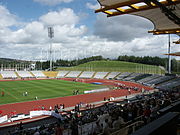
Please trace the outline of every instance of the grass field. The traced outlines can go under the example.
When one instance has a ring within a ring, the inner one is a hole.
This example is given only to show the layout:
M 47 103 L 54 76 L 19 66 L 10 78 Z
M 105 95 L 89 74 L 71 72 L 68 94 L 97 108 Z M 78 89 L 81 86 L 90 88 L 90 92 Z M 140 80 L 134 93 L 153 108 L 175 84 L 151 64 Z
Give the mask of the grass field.
M 71 70 L 88 71 L 105 71 L 110 72 L 114 71 L 123 72 L 132 72 L 147 73 L 160 74 L 164 74 L 164 70 L 163 70 L 157 66 L 142 64 L 129 62 L 117 61 L 94 61 L 90 62 L 73 67 L 66 67 L 58 68 L 58 70 Z
M 0 92 L 3 91 L 5 92 L 5 96 L 3 97 L 0 96 L 0 104 L 4 104 L 17 102 L 30 101 L 35 100 L 36 95 L 38 98 L 39 99 L 45 99 L 59 97 L 68 96 L 72 95 L 74 89 L 75 90 L 79 90 L 80 94 L 84 92 L 82 91 L 102 88 L 102 86 L 98 85 L 83 83 L 77 82 L 73 82 L 61 80 L 30 80 L 26 81 L 4 81 L 0 82 Z M 28 96 L 23 96 L 23 92 L 27 92 L 26 91 L 28 92 Z

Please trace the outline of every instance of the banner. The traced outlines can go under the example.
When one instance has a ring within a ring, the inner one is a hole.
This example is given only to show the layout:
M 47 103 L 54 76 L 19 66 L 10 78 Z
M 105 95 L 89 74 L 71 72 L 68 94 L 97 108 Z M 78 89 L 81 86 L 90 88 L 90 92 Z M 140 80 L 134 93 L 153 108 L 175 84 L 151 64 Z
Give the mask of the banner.
M 63 120 L 63 118 L 61 114 L 56 113 L 53 111 L 47 111 L 41 110 L 39 111 L 30 111 L 30 117 L 40 116 L 44 115 L 56 117 L 57 118 Z
M 6 114 L 5 116 L 1 117 L 0 118 L 0 123 L 2 123 L 8 121 L 8 118 Z
M 100 92 L 104 91 L 108 91 L 110 89 L 108 88 L 102 88 L 104 89 L 99 89 L 87 91 L 84 91 L 85 94 L 90 93 Z

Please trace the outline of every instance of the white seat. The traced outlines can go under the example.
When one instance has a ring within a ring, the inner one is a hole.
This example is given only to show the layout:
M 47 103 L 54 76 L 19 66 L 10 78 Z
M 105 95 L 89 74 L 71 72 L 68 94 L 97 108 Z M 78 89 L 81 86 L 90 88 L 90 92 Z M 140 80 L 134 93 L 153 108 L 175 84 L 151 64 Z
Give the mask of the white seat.
M 65 76 L 68 77 L 74 78 L 78 77 L 81 72 L 82 71 L 71 71 Z
M 100 79 L 104 79 L 104 77 L 109 73 L 107 72 L 97 72 L 94 77 L 95 78 Z
M 85 71 L 78 77 L 81 78 L 91 78 L 94 74 L 96 72 Z
M 1 71 L 1 74 L 3 78 L 17 78 L 17 76 L 14 71 Z
M 29 71 L 17 71 L 18 75 L 21 77 L 33 77 L 30 73 Z
M 108 79 L 116 77 L 119 73 L 120 75 L 120 72 L 112 72 L 109 74 L 108 75 L 106 78 Z
M 57 75 L 57 77 L 61 78 L 65 77 L 65 75 L 70 71 L 59 71 Z
M 42 71 L 31 71 L 34 75 L 35 77 L 40 78 L 45 78 L 46 77 L 43 73 Z

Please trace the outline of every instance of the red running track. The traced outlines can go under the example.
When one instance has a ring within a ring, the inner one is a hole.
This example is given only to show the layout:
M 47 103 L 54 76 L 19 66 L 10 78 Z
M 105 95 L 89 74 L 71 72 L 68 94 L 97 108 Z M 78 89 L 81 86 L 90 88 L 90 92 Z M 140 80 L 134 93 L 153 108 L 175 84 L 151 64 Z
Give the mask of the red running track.
M 114 90 L 103 92 L 86 94 L 71 96 L 55 98 L 51 99 L 47 99 L 35 101 L 31 101 L 18 103 L 14 103 L 10 104 L 0 105 L 0 110 L 2 110 L 2 115 L 8 115 L 12 112 L 15 112 L 16 114 L 21 113 L 29 113 L 29 111 L 31 111 L 35 109 L 41 109 L 42 105 L 43 106 L 47 109 L 49 109 L 50 106 L 54 107 L 57 104 L 64 104 L 65 106 L 65 108 L 74 106 L 78 103 L 80 102 L 85 103 L 90 103 L 104 100 L 104 97 L 106 97 L 106 99 L 112 97 L 119 97 L 129 95 L 128 91 L 123 89 L 119 90 Z M 115 80 L 108 80 L 90 79 L 80 79 L 77 81 L 86 82 L 84 83 L 100 82 L 104 84 L 102 85 L 114 85 L 117 83 L 121 83 L 126 85 L 127 86 L 132 86 L 140 88 L 144 88 L 147 90 L 152 90 L 152 88 L 138 84 L 130 82 L 119 81 Z M 131 91 L 132 94 L 141 92 L 139 91 Z M 71 81 L 74 79 L 68 79 L 66 78 L 63 80 L 67 80 Z

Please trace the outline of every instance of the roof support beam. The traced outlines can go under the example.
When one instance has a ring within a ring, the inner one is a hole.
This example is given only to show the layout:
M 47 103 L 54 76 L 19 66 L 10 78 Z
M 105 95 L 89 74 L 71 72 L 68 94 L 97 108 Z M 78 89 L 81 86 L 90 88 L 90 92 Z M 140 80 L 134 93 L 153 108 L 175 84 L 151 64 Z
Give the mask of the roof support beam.
M 164 5 L 163 4 L 156 0 L 145 0 L 151 2 L 152 2 L 158 6 L 159 8 L 160 6 L 160 8 L 165 15 L 168 16 L 169 19 L 171 20 L 175 23 L 179 25 L 180 25 L 180 18 L 177 16 L 170 10 Z
M 153 33 L 154 35 L 163 34 L 176 34 L 180 33 L 180 28 L 176 28 L 178 29 L 170 29 L 158 30 L 148 31 L 148 33 Z

